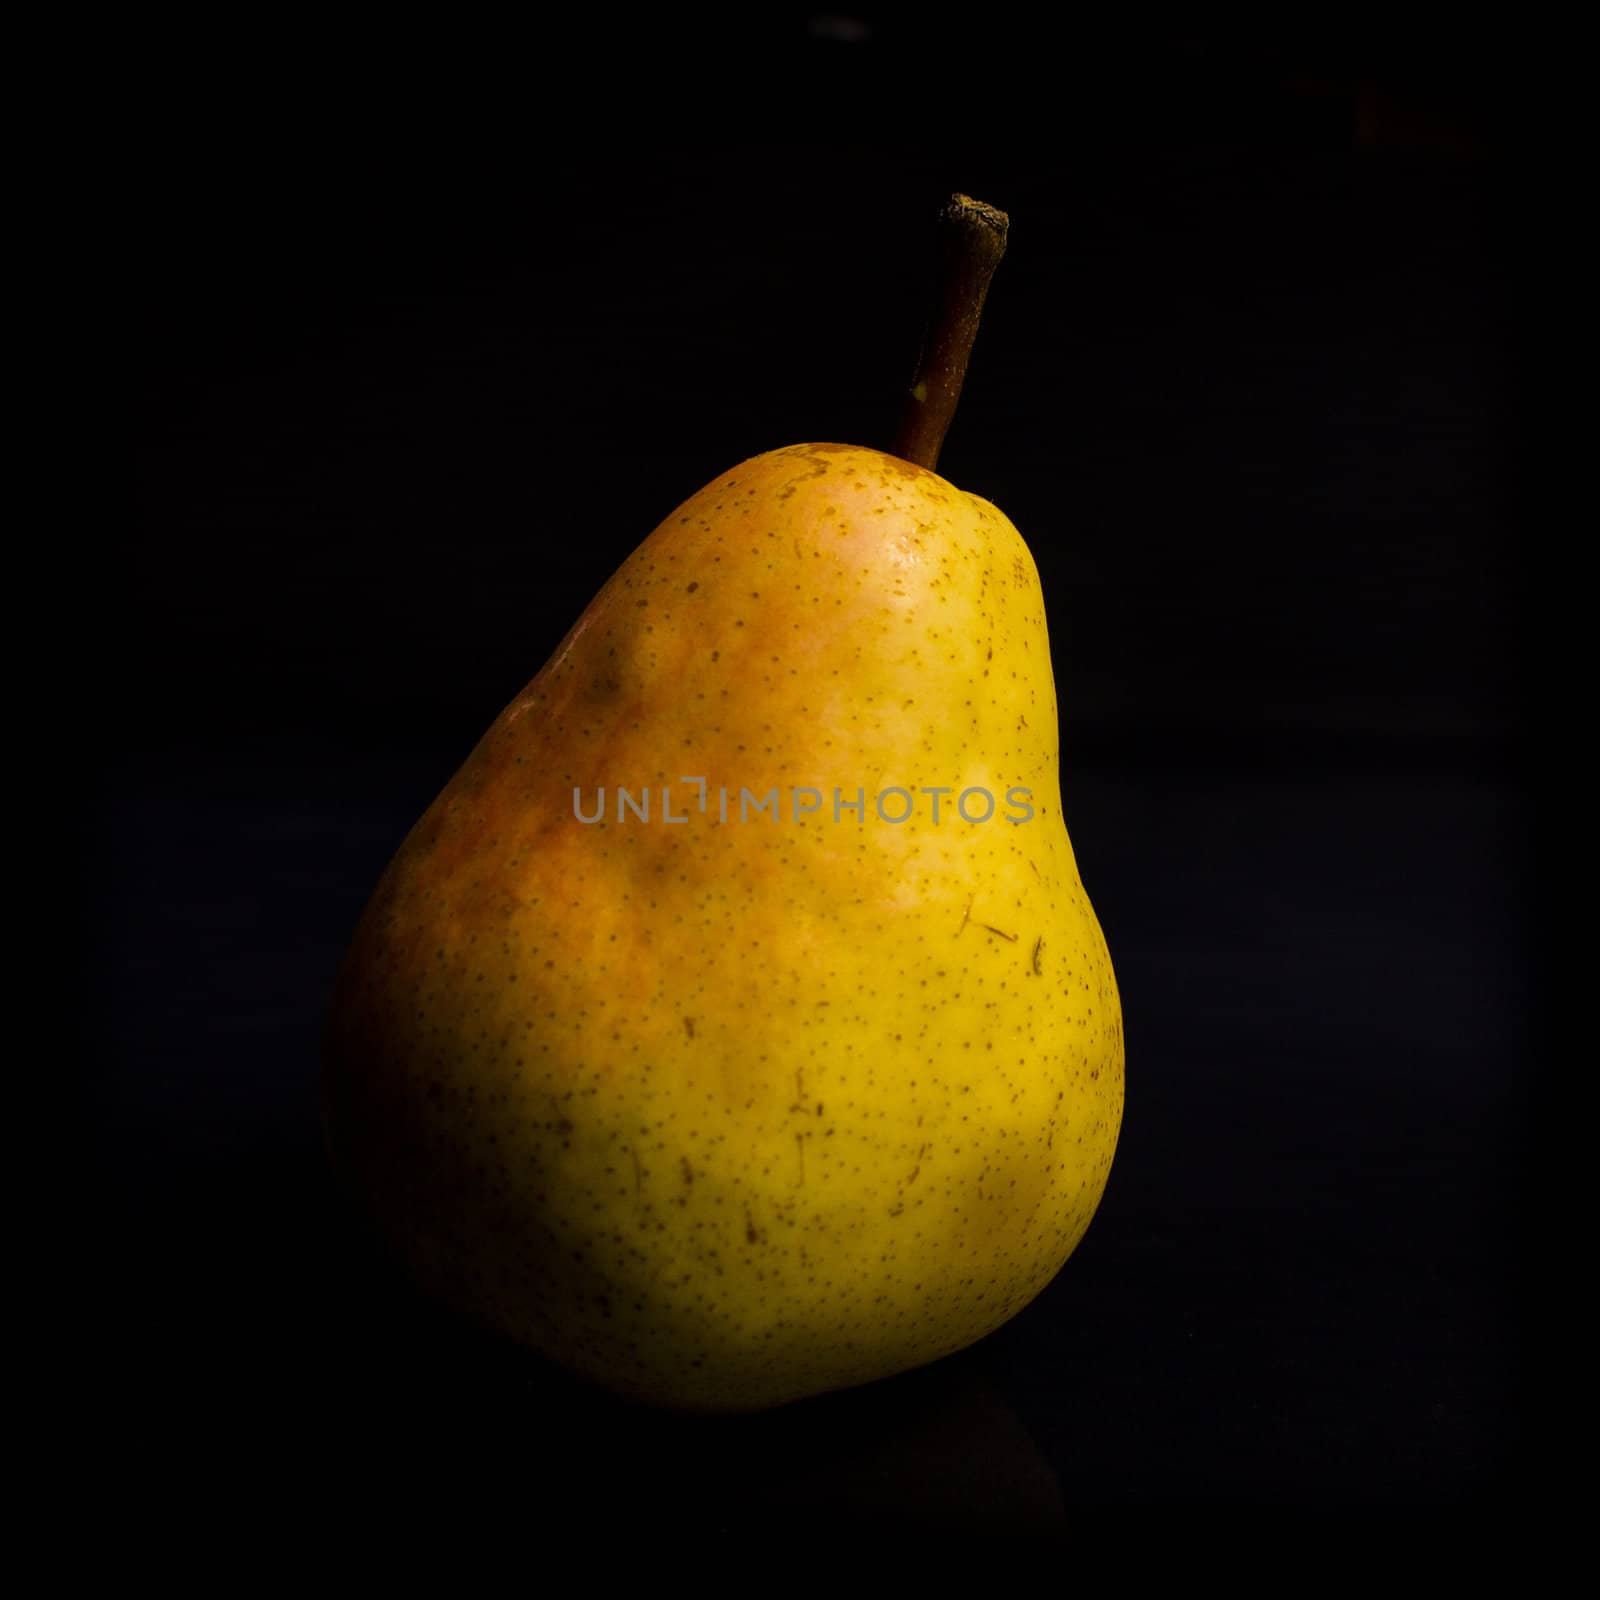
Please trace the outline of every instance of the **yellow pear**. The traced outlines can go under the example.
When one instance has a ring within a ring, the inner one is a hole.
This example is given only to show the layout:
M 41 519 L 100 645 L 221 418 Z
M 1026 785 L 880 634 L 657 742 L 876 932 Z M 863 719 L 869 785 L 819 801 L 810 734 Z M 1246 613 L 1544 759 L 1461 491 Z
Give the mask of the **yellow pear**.
M 971 1345 L 1034 1299 L 1082 1238 L 1108 1181 L 1123 1105 L 1123 1043 L 1117 983 L 1062 820 L 1056 708 L 1041 586 L 1025 542 L 997 507 L 896 456 L 846 445 L 805 443 L 737 465 L 670 514 L 602 589 L 540 673 L 498 719 L 400 848 L 361 920 L 338 985 L 329 1028 L 326 1101 L 331 1148 L 420 1282 L 465 1312 L 609 1389 L 651 1403 L 696 1410 L 758 1409 L 898 1373 Z

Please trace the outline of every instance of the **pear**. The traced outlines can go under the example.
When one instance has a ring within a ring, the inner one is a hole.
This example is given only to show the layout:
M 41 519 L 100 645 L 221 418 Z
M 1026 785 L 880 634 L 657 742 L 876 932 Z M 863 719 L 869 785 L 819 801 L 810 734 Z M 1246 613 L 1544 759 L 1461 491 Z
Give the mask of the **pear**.
M 999 509 L 921 466 L 869 448 L 819 442 L 778 449 L 738 465 L 673 511 L 605 585 L 537 676 L 500 716 L 404 842 L 361 919 L 337 985 L 327 1037 L 326 1112 L 332 1152 L 417 1280 L 461 1311 L 614 1392 L 660 1406 L 705 1411 L 763 1409 L 908 1370 L 977 1342 L 1040 1294 L 1084 1235 L 1107 1183 L 1122 1116 L 1124 1052 L 1118 985 L 1061 816 L 1055 693 L 1040 580 L 1024 540 Z

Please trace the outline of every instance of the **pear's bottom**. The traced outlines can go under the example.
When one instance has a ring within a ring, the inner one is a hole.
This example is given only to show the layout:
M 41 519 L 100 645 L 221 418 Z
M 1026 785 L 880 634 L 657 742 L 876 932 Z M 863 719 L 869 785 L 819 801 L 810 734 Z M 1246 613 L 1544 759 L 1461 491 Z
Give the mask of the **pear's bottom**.
M 422 1290 L 477 1327 L 549 1362 L 596 1388 L 638 1404 L 684 1414 L 739 1414 L 775 1409 L 821 1395 L 856 1388 L 926 1366 L 976 1344 L 1025 1308 L 1059 1271 L 1060 1262 L 1032 1289 L 1001 1305 L 992 1317 L 907 1341 L 891 1339 L 868 1327 L 818 1329 L 772 1342 L 758 1333 L 748 1344 L 713 1339 L 703 1324 L 644 1319 L 621 1321 L 609 1335 L 596 1338 L 586 1309 L 543 1304 L 513 1318 L 502 1295 L 474 1296 L 411 1271 Z M 572 1327 L 561 1330 L 570 1315 Z
M 633 1402 L 685 1413 L 738 1413 L 770 1409 L 911 1371 L 973 1345 L 1017 1314 L 1045 1288 L 1081 1240 L 1105 1187 L 1101 1170 L 1092 1184 L 1071 1186 L 1033 1251 L 997 1243 L 975 1254 L 951 1244 L 902 1271 L 892 1267 L 894 1234 L 839 1249 L 833 1260 L 784 1233 L 782 1222 L 739 1221 L 738 1244 L 723 1264 L 656 1258 L 598 1234 L 584 1242 L 556 1215 L 486 1216 L 471 1224 L 440 1203 L 427 1204 L 409 1183 L 400 1193 L 370 1168 L 351 1173 L 392 1253 L 424 1292 L 489 1332 L 530 1350 L 589 1383 Z
M 976 1342 L 1017 1314 L 1045 1288 L 1085 1235 L 1106 1188 L 1120 1128 L 1124 1088 L 1120 1012 L 1107 967 L 1104 982 L 1063 1022 L 1024 1067 L 931 1073 L 918 1043 L 823 1085 L 796 1070 L 794 1095 L 732 1095 L 705 1082 L 652 1094 L 642 1072 L 528 1069 L 518 1049 L 455 1027 L 440 1042 L 399 1027 L 403 1012 L 337 1008 L 324 1092 L 333 1157 L 408 1270 L 433 1297 L 592 1382 L 637 1402 L 691 1411 L 757 1411 L 926 1366 Z

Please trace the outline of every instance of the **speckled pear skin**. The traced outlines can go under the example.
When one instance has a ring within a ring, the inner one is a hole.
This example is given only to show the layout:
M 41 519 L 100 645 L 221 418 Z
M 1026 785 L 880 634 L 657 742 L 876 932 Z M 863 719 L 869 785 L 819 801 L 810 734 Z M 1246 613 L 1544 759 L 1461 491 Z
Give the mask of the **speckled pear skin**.
M 336 989 L 328 1030 L 325 1099 L 330 1148 L 422 1284 L 463 1311 L 611 1390 L 653 1404 L 707 1412 L 763 1409 L 907 1370 L 973 1344 L 1043 1290 L 1083 1236 L 1106 1186 L 1123 1110 L 1124 1053 L 1118 986 L 1061 817 L 1054 689 L 1040 584 L 1025 542 L 998 509 L 929 472 L 870 449 L 814 443 L 774 451 L 736 466 L 673 512 L 609 580 L 538 675 L 502 714 L 404 842 L 361 919 Z M 616 786 L 651 791 L 650 820 L 617 819 Z M 882 821 L 874 798 L 895 786 L 912 792 L 910 819 Z M 953 807 L 969 788 L 994 795 L 994 816 L 969 823 Z M 783 812 L 739 815 L 739 793 L 776 790 Z M 794 787 L 820 791 L 821 810 L 791 817 Z M 1032 819 L 1012 823 L 1014 789 L 1029 790 Z M 936 824 L 925 788 L 946 787 Z

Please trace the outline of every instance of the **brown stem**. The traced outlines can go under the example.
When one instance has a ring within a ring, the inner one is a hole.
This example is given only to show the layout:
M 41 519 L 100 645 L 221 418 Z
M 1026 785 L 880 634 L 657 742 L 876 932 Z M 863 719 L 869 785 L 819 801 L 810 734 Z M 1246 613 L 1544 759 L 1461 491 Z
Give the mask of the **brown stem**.
M 940 218 L 940 273 L 935 306 L 912 388 L 909 392 L 893 454 L 933 471 L 956 409 L 991 276 L 1006 248 L 1009 219 L 1006 213 L 962 194 L 952 195 Z

